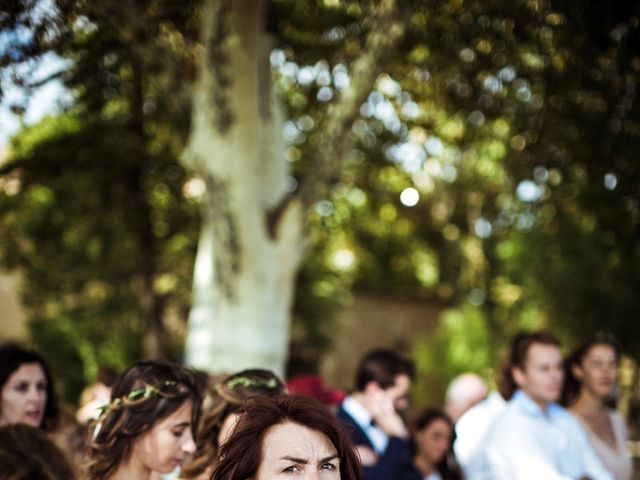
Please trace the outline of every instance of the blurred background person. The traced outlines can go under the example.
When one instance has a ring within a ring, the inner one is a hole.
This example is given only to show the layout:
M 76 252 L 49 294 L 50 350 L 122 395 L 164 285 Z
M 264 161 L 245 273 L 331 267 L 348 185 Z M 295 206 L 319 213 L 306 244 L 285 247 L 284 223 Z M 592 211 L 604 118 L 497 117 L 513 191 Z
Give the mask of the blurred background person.
M 37 352 L 14 343 L 10 343 L 0 346 L 0 426 L 18 423 L 24 423 L 41 428 L 48 432 L 52 431 L 58 424 L 59 414 L 58 403 L 50 371 L 43 357 Z
M 614 476 L 616 480 L 630 480 L 632 476 L 632 461 L 627 446 L 627 429 L 623 418 L 606 404 L 613 398 L 616 389 L 619 354 L 617 343 L 612 339 L 603 335 L 597 335 L 578 346 L 565 362 L 565 384 L 563 394 L 563 403 L 580 421 L 584 427 L 591 445 L 605 466 Z
M 95 427 L 92 441 L 89 447 L 89 463 L 87 469 L 88 480 L 150 480 L 153 471 L 163 474 L 170 473 L 184 462 L 189 454 L 196 452 L 194 439 L 199 423 L 204 382 L 203 374 L 168 362 L 158 361 L 141 361 L 128 368 L 118 379 L 113 388 L 110 403 L 106 406 Z
M 402 480 L 462 480 L 463 476 L 455 458 L 452 447 L 454 434 L 453 422 L 444 411 L 438 408 L 429 408 L 422 411 L 413 424 L 411 436 L 411 447 L 413 466 L 402 475 Z
M 105 365 L 100 367 L 95 381 L 83 389 L 78 403 L 79 407 L 76 413 L 76 419 L 80 424 L 85 425 L 91 421 L 97 419 L 102 406 L 109 403 L 111 393 L 111 389 L 118 377 L 118 374 L 114 368 L 108 365 Z
M 15 423 L 0 427 L 0 479 L 5 480 L 72 480 L 76 478 L 73 470 L 62 451 L 51 441 L 42 429 L 26 423 Z
M 248 401 L 243 414 L 230 438 L 221 448 L 220 460 L 210 480 L 270 480 L 298 478 L 303 479 L 321 478 L 325 480 L 360 480 L 360 466 L 355 450 L 342 426 L 326 405 L 313 398 L 300 396 L 283 396 L 274 398 L 257 397 Z
M 384 480 L 397 478 L 410 461 L 408 432 L 400 413 L 407 409 L 410 387 L 415 375 L 413 363 L 392 350 L 386 349 L 376 349 L 365 354 L 358 364 L 355 381 L 355 391 L 346 398 L 338 410 L 337 415 L 349 431 L 363 466 L 363 479 L 368 480 Z
M 487 397 L 488 391 L 486 383 L 479 375 L 469 372 L 465 372 L 455 377 L 448 385 L 445 396 L 445 403 L 444 410 L 454 424 L 469 409 L 483 400 Z
M 199 431 L 196 443 L 196 450 L 192 460 L 182 472 L 181 477 L 188 479 L 208 480 L 218 460 L 218 451 L 221 444 L 228 438 L 244 408 L 245 401 L 249 398 L 256 396 L 275 397 L 286 393 L 286 388 L 283 382 L 271 371 L 262 369 L 249 369 L 228 376 L 213 382 L 204 401 L 202 424 Z
M 455 424 L 455 437 L 453 447 L 456 459 L 462 469 L 465 480 L 487 480 L 491 478 L 485 456 L 485 444 L 487 435 L 493 423 L 500 415 L 505 407 L 506 403 L 499 391 L 492 391 L 487 398 L 469 409 L 461 416 Z
M 287 379 L 287 389 L 291 395 L 298 395 L 311 397 L 317 399 L 335 411 L 337 410 L 346 397 L 345 392 L 339 389 L 332 389 L 327 386 L 321 376 L 314 374 L 300 374 Z
M 560 400 L 564 378 L 563 363 L 558 339 L 545 332 L 521 332 L 513 338 L 508 362 L 504 370 L 503 395 L 508 401 L 503 411 L 492 425 L 487 437 L 485 451 L 491 480 L 565 480 L 570 479 L 613 480 L 612 476 L 605 468 L 589 444 L 585 432 L 574 416 L 556 402 Z

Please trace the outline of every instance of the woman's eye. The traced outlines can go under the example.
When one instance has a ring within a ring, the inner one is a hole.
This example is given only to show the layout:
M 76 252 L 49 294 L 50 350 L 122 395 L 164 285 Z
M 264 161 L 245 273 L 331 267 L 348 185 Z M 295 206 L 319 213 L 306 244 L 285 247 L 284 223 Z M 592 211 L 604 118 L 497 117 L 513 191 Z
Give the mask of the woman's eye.
M 39 382 L 38 384 L 37 382 L 36 389 L 39 391 L 45 391 L 46 389 L 46 384 L 43 382 Z
M 17 384 L 16 389 L 17 391 L 22 392 L 27 392 L 28 390 L 29 385 L 26 383 L 22 382 L 22 383 Z
M 321 470 L 329 470 L 331 471 L 336 469 L 337 467 L 333 464 L 329 462 L 322 464 L 320 467 Z
M 287 467 L 284 469 L 283 470 L 284 473 L 295 473 L 300 471 L 300 469 L 297 465 L 293 465 L 288 467 Z
M 179 429 L 181 430 L 173 430 L 172 433 L 174 437 L 179 438 L 183 435 L 184 431 L 184 429 Z

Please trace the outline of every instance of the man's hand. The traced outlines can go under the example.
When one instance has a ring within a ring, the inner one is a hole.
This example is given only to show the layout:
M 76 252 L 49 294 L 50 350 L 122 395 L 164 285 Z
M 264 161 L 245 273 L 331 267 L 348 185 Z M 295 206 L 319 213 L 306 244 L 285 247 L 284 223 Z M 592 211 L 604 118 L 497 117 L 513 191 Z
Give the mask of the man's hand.
M 389 436 L 394 436 L 402 438 L 407 438 L 408 434 L 407 430 L 402 419 L 395 409 L 392 399 L 387 395 L 385 391 L 379 390 L 371 400 L 369 405 L 369 409 L 372 416 L 377 425 Z

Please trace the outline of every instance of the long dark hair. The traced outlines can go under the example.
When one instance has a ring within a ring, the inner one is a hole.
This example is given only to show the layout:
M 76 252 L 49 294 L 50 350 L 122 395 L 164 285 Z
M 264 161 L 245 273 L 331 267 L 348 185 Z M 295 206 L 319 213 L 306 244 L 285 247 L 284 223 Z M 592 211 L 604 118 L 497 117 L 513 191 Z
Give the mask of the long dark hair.
M 54 444 L 43 430 L 26 424 L 13 424 L 0 427 L 0 470 L 2 480 L 26 480 L 30 479 L 49 480 L 72 480 L 76 478 L 73 470 L 61 450 Z
M 229 440 L 223 444 L 220 450 L 220 460 L 210 480 L 244 480 L 255 477 L 262 461 L 262 446 L 266 432 L 273 426 L 289 422 L 301 425 L 323 434 L 327 437 L 336 449 L 339 459 L 341 480 L 361 480 L 360 467 L 357 455 L 349 437 L 337 419 L 327 407 L 319 401 L 310 397 L 294 396 L 283 396 L 275 398 L 257 397 L 248 400 L 245 406 L 245 410 Z
M 110 403 L 97 421 L 94 437 L 89 446 L 89 463 L 87 467 L 88 479 L 93 480 L 101 480 L 109 477 L 131 454 L 134 442 L 143 434 L 152 429 L 154 424 L 164 419 L 180 408 L 189 399 L 193 404 L 192 413 L 191 428 L 195 439 L 199 421 L 204 380 L 204 375 L 193 370 L 164 361 L 141 361 L 128 368 L 117 380 L 112 390 Z
M 457 462 L 452 448 L 455 434 L 454 425 L 450 417 L 440 408 L 426 408 L 416 418 L 413 423 L 413 430 L 414 434 L 427 428 L 430 424 L 439 419 L 444 420 L 448 425 L 452 433 L 452 438 L 448 449 L 441 460 L 436 466 L 437 471 L 439 472 L 443 480 L 463 480 L 463 475 L 461 469 Z M 413 436 L 410 444 L 412 456 L 417 453 L 417 446 Z
M 55 391 L 54 383 L 48 366 L 41 354 L 34 350 L 26 348 L 16 343 L 8 343 L 0 346 L 0 393 L 10 376 L 23 364 L 36 363 L 40 365 L 44 373 L 46 380 L 46 387 L 47 399 L 42 422 L 40 426 L 44 431 L 52 431 L 57 427 L 59 419 L 59 413 L 58 400 Z
M 585 358 L 594 346 L 604 345 L 612 348 L 615 354 L 616 361 L 618 361 L 620 354 L 620 347 L 616 340 L 607 334 L 599 333 L 579 344 L 576 348 L 565 360 L 564 364 L 565 378 L 561 400 L 561 404 L 568 407 L 572 405 L 576 400 L 580 391 L 581 383 L 579 379 L 574 375 L 573 370 L 574 366 L 581 366 Z

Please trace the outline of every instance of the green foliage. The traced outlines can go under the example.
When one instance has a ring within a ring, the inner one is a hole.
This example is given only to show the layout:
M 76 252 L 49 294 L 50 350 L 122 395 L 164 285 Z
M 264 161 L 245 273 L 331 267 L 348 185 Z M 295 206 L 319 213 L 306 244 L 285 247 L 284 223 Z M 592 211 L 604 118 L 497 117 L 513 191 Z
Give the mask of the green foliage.
M 414 351 L 417 373 L 417 383 L 413 393 L 413 398 L 416 404 L 435 404 L 442 401 L 448 381 L 455 376 L 468 371 L 478 372 L 491 384 L 495 379 L 495 371 L 489 367 L 497 364 L 498 352 L 491 347 L 495 345 L 487 328 L 487 321 L 482 311 L 470 304 L 466 304 L 457 309 L 448 309 L 443 313 L 437 330 L 430 337 L 417 339 Z
M 194 7 L 187 2 L 175 7 L 170 2 L 72 3 L 60 1 L 36 14 L 34 2 L 19 2 L 1 20 L 2 32 L 8 42 L 2 53 L 3 84 L 12 68 L 12 78 L 28 89 L 39 80 L 23 67 L 37 65 L 42 56 L 54 54 L 66 61 L 64 69 L 57 73 L 74 99 L 67 112 L 26 129 L 13 140 L 9 162 L 1 167 L 0 218 L 4 234 L 0 240 L 2 264 L 22 272 L 23 298 L 33 338 L 59 372 L 65 372 L 64 397 L 74 402 L 83 383 L 94 379 L 100 365 L 109 364 L 122 369 L 141 356 L 181 357 L 185 321 L 190 302 L 190 289 L 198 226 L 198 210 L 195 198 L 188 195 L 189 178 L 177 162 L 183 139 L 188 130 L 189 96 L 177 86 L 192 75 L 191 44 L 198 28 L 193 22 Z
M 313 247 L 299 275 L 293 335 L 294 357 L 311 364 L 331 343 L 331 317 L 354 291 L 383 292 L 436 302 L 446 309 L 436 334 L 416 342 L 415 358 L 429 385 L 418 396 L 435 402 L 448 378 L 464 370 L 477 370 L 489 378 L 508 338 L 520 328 L 549 328 L 572 342 L 601 329 L 615 334 L 630 355 L 640 356 L 640 333 L 633 326 L 640 307 L 640 213 L 638 85 L 640 3 L 527 0 L 466 0 L 401 2 L 410 30 L 397 54 L 390 58 L 350 132 L 355 144 L 328 196 L 306 214 Z M 40 30 L 51 33 L 49 43 L 35 40 L 16 46 L 12 55 L 2 55 L 3 65 L 52 50 L 72 63 L 62 77 L 75 99 L 70 113 L 23 132 L 13 145 L 11 165 L 2 167 L 0 206 L 2 263 L 25 274 L 24 295 L 35 337 L 69 373 L 72 391 L 105 360 L 123 366 L 141 353 L 140 339 L 149 328 L 149 283 L 166 329 L 179 332 L 189 304 L 190 273 L 197 234 L 195 202 L 183 193 L 189 180 L 175 161 L 187 132 L 199 2 L 103 2 L 85 4 L 58 2 L 59 15 L 43 20 Z M 275 0 L 268 2 L 268 30 L 277 37 L 272 59 L 277 87 L 287 106 L 286 154 L 297 182 L 303 179 L 319 142 L 318 127 L 330 113 L 329 105 L 349 81 L 351 63 L 361 51 L 375 2 Z M 176 342 L 166 347 L 176 356 L 181 335 L 164 335 Z M 15 29 L 14 14 L 3 19 L 2 29 Z
M 122 369 L 143 354 L 140 343 L 145 312 L 141 299 L 143 282 L 144 262 L 153 261 L 156 269 L 154 291 L 168 312 L 184 315 L 189 303 L 189 289 L 197 235 L 197 208 L 184 198 L 182 191 L 187 178 L 169 151 L 149 158 L 142 173 L 131 161 L 131 144 L 138 140 L 128 130 L 108 124 L 80 125 L 60 116 L 59 129 L 51 130 L 52 118 L 43 122 L 44 133 L 36 126 L 16 138 L 11 173 L 19 184 L 17 191 L 0 195 L 0 216 L 5 234 L 0 241 L 0 248 L 7 267 L 20 267 L 24 281 L 23 301 L 31 321 L 30 326 L 33 339 L 51 359 L 55 369 L 64 372 L 68 381 L 65 392 L 68 399 L 74 399 L 83 383 L 93 378 L 99 365 L 108 363 Z M 131 182 L 142 182 L 149 212 L 138 203 L 139 197 L 131 194 Z M 146 223 L 146 219 L 153 235 L 153 252 L 148 251 L 141 229 Z M 179 357 L 181 344 L 167 345 L 170 356 Z M 76 124 L 76 129 L 67 130 L 69 123 Z M 35 137 L 38 143 L 29 143 Z
M 462 2 L 412 2 L 408 17 L 411 28 L 401 52 L 379 79 L 351 133 L 357 142 L 329 197 L 309 213 L 317 255 L 329 269 L 336 256 L 352 259 L 337 286 L 430 299 L 449 308 L 435 337 L 420 342 L 415 353 L 425 373 L 442 382 L 464 369 L 483 370 L 495 368 L 501 357 L 496 353 L 518 329 L 548 328 L 572 343 L 601 329 L 615 334 L 633 356 L 640 354 L 633 316 L 638 310 L 638 240 L 639 236 L 637 151 L 639 135 L 636 90 L 638 79 L 638 1 L 612 7 L 607 3 L 466 1 Z M 322 88 L 339 93 L 341 73 L 349 60 L 349 45 L 361 45 L 360 30 L 343 25 L 331 30 L 336 49 L 320 61 L 309 53 L 309 44 L 284 43 L 283 54 L 309 78 L 280 69 L 279 85 L 288 98 L 293 125 L 299 130 L 287 152 L 295 169 L 301 173 L 316 144 L 314 130 L 326 113 L 319 95 Z M 420 199 L 413 207 L 402 203 L 401 196 L 409 187 L 416 190 Z

